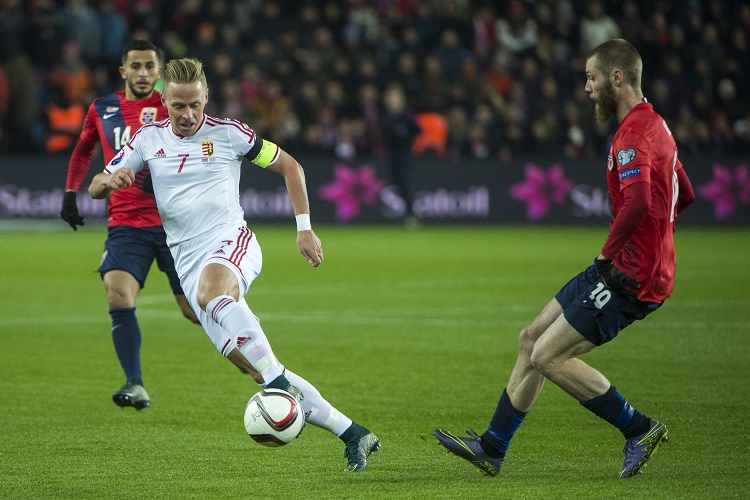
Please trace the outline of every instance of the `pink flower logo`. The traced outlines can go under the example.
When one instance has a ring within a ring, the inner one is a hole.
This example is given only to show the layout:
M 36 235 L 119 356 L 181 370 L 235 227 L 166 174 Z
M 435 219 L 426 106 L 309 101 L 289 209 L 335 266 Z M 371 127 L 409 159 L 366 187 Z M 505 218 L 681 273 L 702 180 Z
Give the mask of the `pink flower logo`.
M 367 165 L 357 170 L 342 164 L 337 164 L 334 168 L 334 181 L 320 187 L 318 193 L 321 198 L 336 205 L 335 217 L 338 221 L 345 222 L 354 218 L 360 214 L 362 204 L 371 206 L 376 202 L 377 198 L 385 183 L 377 179 L 375 169 L 371 166 Z
M 534 221 L 541 219 L 549 214 L 552 203 L 562 205 L 573 186 L 573 182 L 566 177 L 563 166 L 558 163 L 546 170 L 532 163 L 527 163 L 525 167 L 525 179 L 521 182 L 511 186 L 509 190 L 510 196 L 515 199 L 526 203 L 528 219 Z
M 746 204 L 750 204 L 750 171 L 745 163 L 732 170 L 719 164 L 713 164 L 713 179 L 702 185 L 698 189 L 698 195 L 714 203 L 714 212 L 716 220 L 722 220 L 732 215 L 736 209 L 737 201 Z

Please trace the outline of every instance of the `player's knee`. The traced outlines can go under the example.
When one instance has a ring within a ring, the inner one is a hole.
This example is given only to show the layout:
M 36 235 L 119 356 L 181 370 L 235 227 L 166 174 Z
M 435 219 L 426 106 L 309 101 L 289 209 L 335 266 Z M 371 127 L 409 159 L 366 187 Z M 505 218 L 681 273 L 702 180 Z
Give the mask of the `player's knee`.
M 215 298 L 216 298 L 216 294 L 212 293 L 208 290 L 200 289 L 197 295 L 197 301 L 200 308 L 205 311 L 208 304 Z
M 117 287 L 108 287 L 106 291 L 108 305 L 110 309 L 125 308 L 135 307 L 135 301 L 128 292 Z
M 205 311 L 209 303 L 218 297 L 223 296 L 227 296 L 232 297 L 236 302 L 238 294 L 224 288 L 220 288 L 212 287 L 209 283 L 208 285 L 199 287 L 196 299 L 197 303 L 201 310 Z
M 530 326 L 525 326 L 521 331 L 519 337 L 519 352 L 526 355 L 528 357 L 530 357 L 534 347 L 537 337 L 533 333 Z
M 531 353 L 530 357 L 530 361 L 533 368 L 544 375 L 546 377 L 554 370 L 554 359 L 545 352 L 544 349 L 534 348 Z

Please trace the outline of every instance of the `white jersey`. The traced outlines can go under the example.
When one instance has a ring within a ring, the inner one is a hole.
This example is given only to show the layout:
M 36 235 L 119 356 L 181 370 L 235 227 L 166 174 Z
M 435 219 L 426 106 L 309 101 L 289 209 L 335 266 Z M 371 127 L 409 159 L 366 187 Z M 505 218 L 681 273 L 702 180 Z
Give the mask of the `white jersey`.
M 246 225 L 239 199 L 240 167 L 244 156 L 255 146 L 257 137 L 253 129 L 237 120 L 219 119 L 204 114 L 203 122 L 193 136 L 183 137 L 174 132 L 169 119 L 144 125 L 103 170 L 108 174 L 124 167 L 137 173 L 147 164 L 150 170 L 158 208 L 179 275 L 183 276 L 201 256 L 195 254 L 216 236 L 229 228 Z M 274 144 L 275 149 L 269 161 L 261 166 L 267 166 L 275 162 L 281 151 Z

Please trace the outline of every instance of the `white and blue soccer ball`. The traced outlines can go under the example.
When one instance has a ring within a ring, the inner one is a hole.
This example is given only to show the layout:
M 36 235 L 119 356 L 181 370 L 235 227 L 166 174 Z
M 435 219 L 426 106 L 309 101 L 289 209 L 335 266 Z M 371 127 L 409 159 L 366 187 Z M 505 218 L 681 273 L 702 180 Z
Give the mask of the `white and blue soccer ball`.
M 270 447 L 277 447 L 286 445 L 298 437 L 304 428 L 305 422 L 304 412 L 299 402 L 288 392 L 278 389 L 264 389 L 253 395 L 247 404 L 244 415 L 244 425 L 249 436 L 259 444 Z

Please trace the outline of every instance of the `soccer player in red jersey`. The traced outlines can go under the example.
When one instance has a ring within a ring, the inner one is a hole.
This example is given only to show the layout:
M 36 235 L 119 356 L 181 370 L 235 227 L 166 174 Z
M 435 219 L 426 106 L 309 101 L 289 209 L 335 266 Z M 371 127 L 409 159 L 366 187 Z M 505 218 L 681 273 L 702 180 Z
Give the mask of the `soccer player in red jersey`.
M 117 355 L 126 377 L 126 382 L 113 396 L 114 402 L 121 407 L 132 406 L 139 410 L 150 406 L 150 399 L 143 385 L 140 355 L 141 333 L 135 313 L 136 297 L 143 286 L 152 263 L 156 259 L 158 266 L 168 277 L 171 288 L 184 316 L 194 322 L 198 321 L 181 288 L 157 208 L 148 168 L 139 173 L 132 186 L 113 193 L 108 208 L 108 236 L 99 269 L 105 288 L 112 325 L 112 338 Z M 75 230 L 84 222 L 77 209 L 76 194 L 88 172 L 96 144 L 101 142 L 105 164 L 109 163 L 115 155 L 144 124 L 167 118 L 167 112 L 161 101 L 161 94 L 153 88 L 161 75 L 160 50 L 149 41 L 135 40 L 126 45 L 122 54 L 122 65 L 119 69 L 125 84 L 125 90 L 97 98 L 89 108 L 81 134 L 70 159 L 61 216 Z
M 551 380 L 593 413 L 618 428 L 626 439 L 624 464 L 618 475 L 622 478 L 631 477 L 642 471 L 656 450 L 667 438 L 667 425 L 648 417 L 631 406 L 599 371 L 581 361 L 578 357 L 611 340 L 626 326 L 656 310 L 672 293 L 676 260 L 673 237 L 677 215 L 695 199 L 691 184 L 678 159 L 675 141 L 666 123 L 644 99 L 641 89 L 642 60 L 634 46 L 625 40 L 617 39 L 603 43 L 592 51 L 586 62 L 586 90 L 594 102 L 597 120 L 604 124 L 614 116 L 619 121 L 607 167 L 607 179 L 613 216 L 605 244 L 591 266 L 567 283 L 545 307 L 532 323 L 521 331 L 517 361 L 487 431 L 481 436 L 470 430 L 470 437 L 461 437 L 442 429 L 435 430 L 436 437 L 449 451 L 467 460 L 488 475 L 498 475 L 512 437 L 541 391 L 545 379 Z

